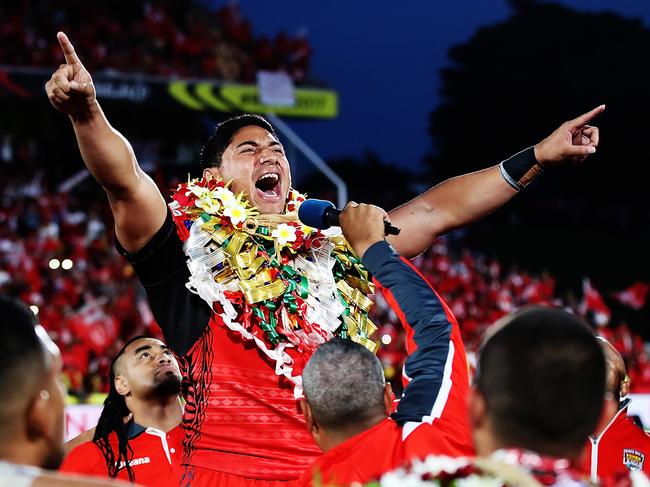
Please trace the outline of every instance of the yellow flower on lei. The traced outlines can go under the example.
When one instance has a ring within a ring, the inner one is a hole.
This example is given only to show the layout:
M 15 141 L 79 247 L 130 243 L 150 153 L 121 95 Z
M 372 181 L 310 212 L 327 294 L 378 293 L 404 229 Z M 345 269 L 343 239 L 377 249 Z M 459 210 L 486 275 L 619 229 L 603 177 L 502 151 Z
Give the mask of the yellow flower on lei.
M 211 192 L 206 192 L 199 197 L 196 201 L 196 207 L 203 209 L 207 213 L 218 213 L 222 206 L 219 201 L 215 198 Z
M 224 216 L 229 217 L 232 224 L 235 225 L 242 223 L 248 218 L 246 207 L 240 203 L 236 201 L 235 202 L 227 206 L 224 205 Z
M 294 242 L 296 239 L 296 229 L 292 226 L 285 223 L 280 223 L 276 229 L 272 231 L 272 237 L 276 239 L 277 243 L 282 246 L 286 245 L 289 242 Z
M 193 180 L 187 186 L 188 191 L 184 194 L 189 197 L 189 194 L 194 194 L 198 199 L 202 198 L 211 193 L 211 191 L 209 188 L 197 185 Z
M 218 187 L 215 191 L 214 196 L 219 199 L 222 203 L 224 207 L 232 206 L 239 203 L 234 193 L 227 188 L 222 187 Z

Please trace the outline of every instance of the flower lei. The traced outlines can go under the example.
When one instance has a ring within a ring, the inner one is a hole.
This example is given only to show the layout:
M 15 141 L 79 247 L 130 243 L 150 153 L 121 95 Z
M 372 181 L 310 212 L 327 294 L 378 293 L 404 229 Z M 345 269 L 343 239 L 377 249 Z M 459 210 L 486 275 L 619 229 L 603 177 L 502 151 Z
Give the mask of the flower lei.
M 416 460 L 407 468 L 401 468 L 384 474 L 379 481 L 368 483 L 366 487 L 436 486 L 445 487 L 502 487 L 511 486 L 524 487 L 563 486 L 578 487 L 582 486 L 627 487 L 649 487 L 650 483 L 643 472 L 633 471 L 626 475 L 618 475 L 601 480 L 598 484 L 591 483 L 585 475 L 571 466 L 569 460 L 544 457 L 532 452 L 512 448 L 497 451 L 489 457 L 467 458 L 454 458 L 443 456 L 430 456 L 423 460 Z
M 204 299 L 230 329 L 253 341 L 275 364 L 276 374 L 285 376 L 294 382 L 296 397 L 301 394 L 301 372 L 306 362 L 318 346 L 335 336 L 352 340 L 375 352 L 378 345 L 369 338 L 377 328 L 367 317 L 372 303 L 367 295 L 374 292 L 374 287 L 358 257 L 340 234 L 326 236 L 318 230 L 302 225 L 297 218 L 297 209 L 306 197 L 291 189 L 288 196 L 285 215 L 263 215 L 247 201 L 243 193 L 235 195 L 229 188 L 230 184 L 219 180 L 194 179 L 180 185 L 172 194 L 171 211 L 188 260 L 190 277 L 186 287 Z

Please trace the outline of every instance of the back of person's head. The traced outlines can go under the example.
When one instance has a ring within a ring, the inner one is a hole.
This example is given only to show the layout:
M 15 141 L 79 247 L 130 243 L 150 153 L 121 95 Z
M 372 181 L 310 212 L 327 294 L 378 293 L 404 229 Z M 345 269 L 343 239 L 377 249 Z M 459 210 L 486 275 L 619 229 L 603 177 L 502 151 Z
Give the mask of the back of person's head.
M 0 459 L 48 468 L 58 468 L 63 456 L 63 410 L 64 404 L 62 388 L 58 380 L 60 369 L 60 353 L 43 328 L 38 324 L 34 315 L 23 303 L 15 299 L 0 295 L 0 321 L 2 328 L 2 338 L 0 342 L 0 386 L 2 390 L 2 406 L 0 410 Z
M 231 142 L 236 133 L 241 129 L 247 126 L 258 126 L 268 131 L 274 138 L 278 138 L 276 132 L 272 126 L 266 119 L 259 115 L 253 114 L 244 114 L 231 117 L 217 125 L 213 134 L 202 148 L 200 155 L 200 163 L 201 169 L 207 169 L 221 166 L 222 156 L 225 150 Z
M 381 364 L 375 355 L 359 344 L 339 338 L 334 338 L 318 348 L 305 367 L 302 376 L 304 392 L 315 422 L 321 427 L 334 431 L 342 431 L 362 425 L 369 420 L 385 413 L 384 392 L 386 384 Z
M 574 457 L 580 453 L 589 435 L 595 430 L 602 411 L 605 395 L 605 363 L 602 350 L 592 332 L 578 317 L 560 309 L 541 307 L 529 307 L 506 317 L 484 343 L 479 358 L 476 382 L 476 388 L 484 403 L 485 413 L 491 425 L 492 444 L 498 447 L 518 447 L 549 455 Z M 475 432 L 478 453 L 483 453 Z

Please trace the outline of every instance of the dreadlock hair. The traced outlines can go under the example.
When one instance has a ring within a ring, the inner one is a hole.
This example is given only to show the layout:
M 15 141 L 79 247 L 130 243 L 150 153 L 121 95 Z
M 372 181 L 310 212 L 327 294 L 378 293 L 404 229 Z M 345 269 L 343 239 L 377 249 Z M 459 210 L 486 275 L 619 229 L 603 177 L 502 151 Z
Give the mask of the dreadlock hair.
M 139 335 L 128 340 L 114 358 L 110 366 L 109 381 L 109 392 L 104 402 L 104 406 L 94 433 L 93 442 L 98 446 L 104 457 L 110 478 L 115 478 L 122 468 L 126 468 L 130 482 L 135 483 L 135 476 L 129 462 L 133 459 L 133 451 L 128 442 L 128 428 L 123 419 L 131 413 L 126 405 L 125 398 L 117 392 L 115 385 L 115 365 L 130 344 L 138 340 L 151 337 L 144 335 Z M 114 432 L 118 440 L 118 450 L 116 455 L 109 441 L 109 435 Z

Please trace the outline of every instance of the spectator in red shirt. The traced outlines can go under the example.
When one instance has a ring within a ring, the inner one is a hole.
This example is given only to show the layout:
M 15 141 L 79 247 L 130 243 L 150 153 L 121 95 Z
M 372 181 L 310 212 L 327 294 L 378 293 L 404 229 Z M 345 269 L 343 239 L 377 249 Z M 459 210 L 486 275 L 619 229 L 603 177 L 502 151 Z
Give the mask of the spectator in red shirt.
M 323 485 L 347 485 L 354 482 L 367 482 L 410 460 L 432 454 L 455 456 L 469 455 L 473 452 L 465 400 L 469 389 L 467 364 L 458 324 L 448 308 L 414 267 L 396 253 L 384 239 L 383 210 L 369 205 L 348 205 L 341 215 L 341 225 L 347 239 L 381 287 L 407 329 L 410 355 L 406 362 L 404 374 L 409 382 L 394 414 L 392 388 L 386 383 L 380 361 L 361 345 L 343 339 L 334 339 L 320 346 L 303 370 L 303 384 L 305 396 L 301 403 L 308 427 L 317 444 L 325 452 L 302 476 L 300 485 L 311 485 L 318 482 Z
M 179 396 L 181 388 L 181 375 L 178 363 L 166 345 L 158 339 L 147 337 L 136 337 L 128 342 L 116 356 L 110 368 L 110 390 L 92 440 L 81 444 L 70 451 L 61 467 L 61 471 L 124 479 L 150 486 L 178 486 L 180 481 L 180 458 L 182 451 L 182 429 L 180 425 L 183 411 Z M 124 418 L 130 415 L 131 419 L 125 423 Z
M 609 395 L 603 421 L 604 426 L 599 429 L 595 435 L 590 436 L 583 459 L 585 472 L 590 475 L 594 482 L 631 471 L 641 470 L 648 474 L 650 469 L 650 437 L 627 413 L 630 399 L 620 400 L 630 392 L 630 380 L 626 373 L 625 363 L 622 356 L 614 346 L 604 338 L 598 337 L 605 354 L 607 366 L 607 387 Z

